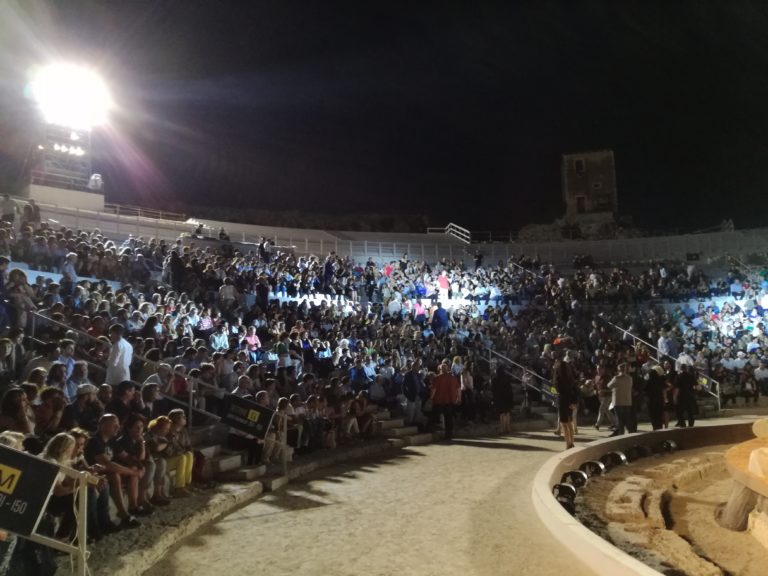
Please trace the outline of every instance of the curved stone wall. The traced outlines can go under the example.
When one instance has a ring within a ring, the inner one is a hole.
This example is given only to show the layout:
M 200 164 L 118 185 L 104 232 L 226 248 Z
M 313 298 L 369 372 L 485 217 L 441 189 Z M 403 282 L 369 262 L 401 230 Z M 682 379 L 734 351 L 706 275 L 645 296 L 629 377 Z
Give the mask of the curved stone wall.
M 680 429 L 670 429 L 622 436 L 595 441 L 581 448 L 564 452 L 553 457 L 544 464 L 534 479 L 532 494 L 534 506 L 540 518 L 556 539 L 598 575 L 613 576 L 620 574 L 644 576 L 659 576 L 660 573 L 627 554 L 585 527 L 560 504 L 553 495 L 553 489 L 567 472 L 579 469 L 584 462 L 597 461 L 610 452 L 628 452 L 636 446 L 659 450 L 664 442 L 673 442 L 682 450 L 720 444 L 737 443 L 753 438 L 751 421 Z

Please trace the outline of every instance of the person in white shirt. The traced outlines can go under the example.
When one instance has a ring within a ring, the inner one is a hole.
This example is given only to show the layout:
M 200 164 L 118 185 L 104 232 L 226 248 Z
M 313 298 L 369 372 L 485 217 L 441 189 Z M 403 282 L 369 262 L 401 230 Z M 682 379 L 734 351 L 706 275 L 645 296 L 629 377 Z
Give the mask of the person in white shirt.
M 754 376 L 758 384 L 759 389 L 761 394 L 768 397 L 768 359 L 761 357 L 759 366 L 754 372 Z
M 229 339 L 226 333 L 225 326 L 221 323 L 216 329 L 216 330 L 210 337 L 209 342 L 213 351 L 225 351 L 229 349 Z
M 132 345 L 122 337 L 124 329 L 122 325 L 114 324 L 109 328 L 109 338 L 112 343 L 107 363 L 106 383 L 114 386 L 126 380 L 130 380 L 130 366 L 132 361 L 133 349 Z
M 688 352 L 687 346 L 675 360 L 675 368 L 676 372 L 680 372 L 683 365 L 694 367 L 695 363 L 693 358 Z
M 666 331 L 662 331 L 658 339 L 657 343 L 657 347 L 661 355 L 669 356 L 671 352 L 670 344 Z
M 156 384 L 159 388 L 160 394 L 171 394 L 170 385 L 172 374 L 172 368 L 170 364 L 166 363 L 161 363 L 157 365 L 157 371 L 146 378 L 142 385 L 145 386 Z
M 739 371 L 743 370 L 747 362 L 746 355 L 743 351 L 738 351 L 736 356 L 737 356 L 735 360 L 733 360 L 733 369 Z

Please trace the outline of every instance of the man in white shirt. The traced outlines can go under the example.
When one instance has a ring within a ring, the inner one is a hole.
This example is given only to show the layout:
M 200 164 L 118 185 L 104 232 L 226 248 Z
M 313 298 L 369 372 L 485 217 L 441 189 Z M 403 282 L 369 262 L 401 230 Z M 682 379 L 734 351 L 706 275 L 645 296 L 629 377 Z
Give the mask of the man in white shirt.
M 689 354 L 688 349 L 688 345 L 686 345 L 683 351 L 677 358 L 675 362 L 675 371 L 680 372 L 683 365 L 694 367 L 694 361 L 693 357 Z
M 739 371 L 743 370 L 747 362 L 746 355 L 744 351 L 737 351 L 736 358 L 733 362 L 733 369 Z
M 124 327 L 118 324 L 113 324 L 109 330 L 109 338 L 112 343 L 107 363 L 106 383 L 114 386 L 122 382 L 130 379 L 130 366 L 132 361 L 133 349 L 132 345 L 123 338 Z
M 657 343 L 657 347 L 661 355 L 670 356 L 671 352 L 670 342 L 667 336 L 667 331 L 662 331 L 658 339 Z
M 211 336 L 209 340 L 210 345 L 214 352 L 222 352 L 228 350 L 230 345 L 228 336 L 226 333 L 225 326 L 221 323 L 216 329 L 216 330 Z
M 754 372 L 754 376 L 758 384 L 761 395 L 768 396 L 768 358 L 761 358 L 759 366 Z

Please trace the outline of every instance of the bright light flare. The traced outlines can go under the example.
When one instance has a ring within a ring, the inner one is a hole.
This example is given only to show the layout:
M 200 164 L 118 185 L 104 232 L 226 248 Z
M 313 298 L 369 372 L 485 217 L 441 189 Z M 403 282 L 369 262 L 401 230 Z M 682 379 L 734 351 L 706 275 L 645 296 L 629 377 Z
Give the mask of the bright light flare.
M 113 103 L 107 87 L 101 78 L 90 69 L 71 64 L 55 64 L 39 69 L 34 75 L 31 82 L 32 95 L 37 102 L 46 122 L 76 129 L 89 129 L 106 121 L 108 112 Z

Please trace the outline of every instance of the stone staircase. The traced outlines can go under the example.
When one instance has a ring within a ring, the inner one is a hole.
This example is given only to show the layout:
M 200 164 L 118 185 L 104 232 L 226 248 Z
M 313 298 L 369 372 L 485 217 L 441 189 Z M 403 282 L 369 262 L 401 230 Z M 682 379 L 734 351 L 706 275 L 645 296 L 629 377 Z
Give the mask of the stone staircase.
M 201 452 L 206 458 L 206 463 L 202 473 L 205 478 L 223 482 L 260 482 L 265 490 L 272 491 L 284 486 L 299 470 L 294 468 L 313 468 L 313 462 L 302 459 L 295 463 L 289 470 L 289 476 L 285 476 L 281 467 L 270 465 L 245 465 L 245 452 L 226 449 L 226 442 L 229 431 L 227 426 L 219 424 L 192 427 L 190 431 L 190 437 L 195 450 Z M 427 432 L 421 431 L 415 426 L 406 426 L 403 418 L 393 414 L 386 410 L 378 410 L 373 413 L 375 417 L 375 436 L 392 448 L 397 448 L 429 444 L 443 438 L 443 431 Z M 525 431 L 546 429 L 554 426 L 557 415 L 550 406 L 532 407 L 527 419 L 517 409 L 513 416 L 512 431 Z M 293 460 L 292 451 L 288 459 Z M 176 471 L 170 471 L 171 478 Z M 364 448 L 363 444 L 354 449 Z

